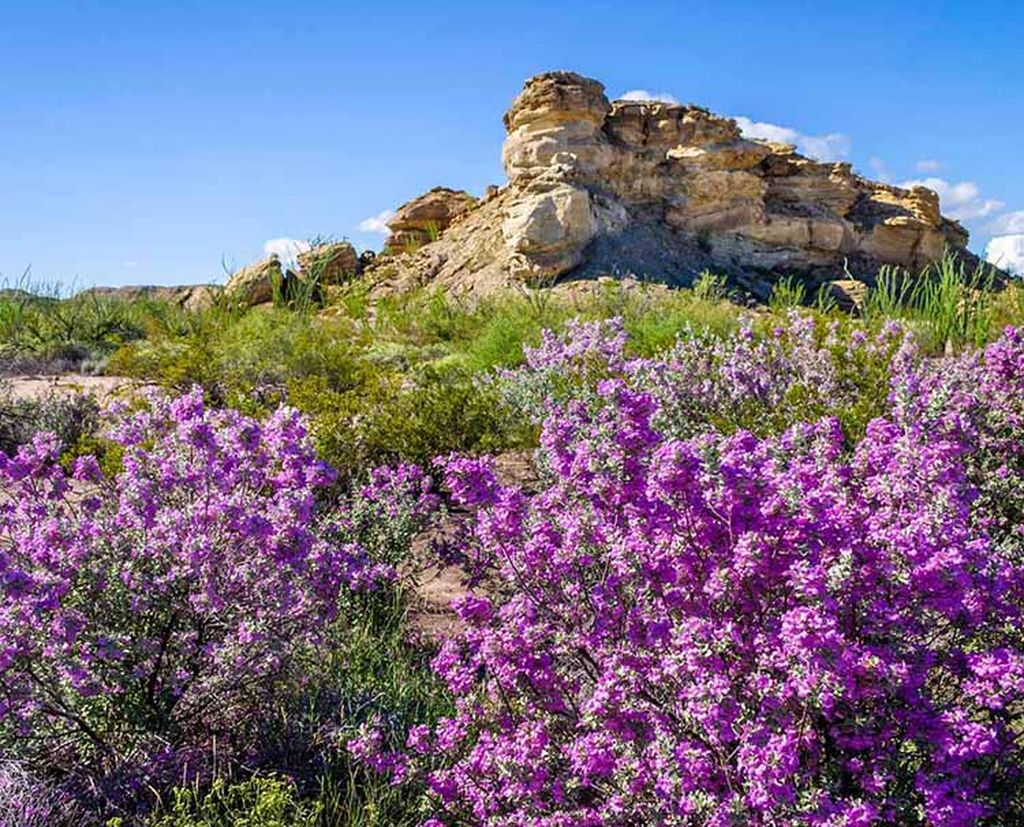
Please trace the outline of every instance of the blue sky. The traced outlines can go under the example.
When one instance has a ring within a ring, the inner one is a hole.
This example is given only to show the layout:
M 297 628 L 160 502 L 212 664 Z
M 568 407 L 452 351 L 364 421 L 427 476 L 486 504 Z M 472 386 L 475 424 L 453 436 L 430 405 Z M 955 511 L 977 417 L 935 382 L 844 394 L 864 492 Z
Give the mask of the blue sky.
M 639 88 L 748 119 L 754 132 L 794 135 L 806 148 L 846 158 L 864 173 L 898 182 L 929 179 L 942 192 L 945 212 L 963 217 L 979 253 L 995 235 L 994 251 L 1024 264 L 1024 86 L 1016 74 L 1024 31 L 1024 4 L 985 2 L 686 2 L 392 2 L 385 4 L 332 2 L 0 2 L 0 279 L 15 280 L 29 265 L 36 281 L 90 284 L 171 283 L 222 280 L 228 269 L 260 257 L 269 239 L 347 236 L 359 247 L 380 247 L 382 235 L 360 230 L 360 223 L 437 184 L 478 192 L 505 179 L 500 166 L 501 116 L 527 76 L 552 68 L 572 69 L 604 81 L 611 98 Z

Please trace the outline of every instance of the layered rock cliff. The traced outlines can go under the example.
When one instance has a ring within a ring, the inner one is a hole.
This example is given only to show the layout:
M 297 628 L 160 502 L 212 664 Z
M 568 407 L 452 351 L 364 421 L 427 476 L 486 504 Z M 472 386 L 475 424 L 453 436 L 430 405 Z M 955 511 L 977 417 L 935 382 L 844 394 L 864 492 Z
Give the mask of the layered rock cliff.
M 372 273 L 380 282 L 403 286 L 433 281 L 472 291 L 486 291 L 514 283 L 549 284 L 557 280 L 619 274 L 684 285 L 706 268 L 765 285 L 781 274 L 800 274 L 818 283 L 842 277 L 844 272 L 870 279 L 884 263 L 916 270 L 941 257 L 946 248 L 966 257 L 967 233 L 959 224 L 941 216 L 937 194 L 921 186 L 908 190 L 863 179 L 846 163 L 821 163 L 797 154 L 793 146 L 743 138 L 735 121 L 696 106 L 647 101 L 609 101 L 600 82 L 569 72 L 551 72 L 530 79 L 503 118 L 507 132 L 501 156 L 509 182 L 476 201 L 466 194 L 438 188 L 397 210 L 387 256 L 380 257 Z

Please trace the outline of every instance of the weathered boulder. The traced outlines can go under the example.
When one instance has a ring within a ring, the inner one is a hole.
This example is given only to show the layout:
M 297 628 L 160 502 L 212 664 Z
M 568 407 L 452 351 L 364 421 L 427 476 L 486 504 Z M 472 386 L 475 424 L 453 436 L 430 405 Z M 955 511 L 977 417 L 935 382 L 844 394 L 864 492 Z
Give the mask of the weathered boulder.
M 362 264 L 356 250 L 350 243 L 342 241 L 319 245 L 298 254 L 297 261 L 302 278 L 311 279 L 318 284 L 325 285 L 342 284 L 361 272 Z
M 284 278 L 281 263 L 277 255 L 273 254 L 266 258 L 237 270 L 226 283 L 224 290 L 229 299 L 246 306 L 252 306 L 269 302 L 273 300 L 275 292 L 280 289 Z
M 508 246 L 514 253 L 511 265 L 513 274 L 525 281 L 540 282 L 559 275 L 580 263 L 583 250 L 599 229 L 588 189 L 564 184 L 557 184 L 531 194 L 511 205 L 502 225 L 502 232 Z
M 571 158 L 573 165 L 595 172 L 609 163 L 612 155 L 602 137 L 602 127 L 611 108 L 600 83 L 569 72 L 557 72 L 531 79 L 503 118 L 508 134 L 502 152 L 502 159 L 510 183 L 544 174 L 555 164 Z M 553 82 L 542 81 L 549 76 Z
M 458 218 L 476 206 L 478 200 L 467 192 L 437 187 L 417 197 L 398 208 L 387 224 L 391 233 L 385 245 L 388 251 L 401 252 L 417 248 L 435 240 Z
M 801 156 L 791 145 L 744 138 L 736 122 L 696 106 L 650 101 L 608 101 L 601 83 L 570 72 L 552 72 L 530 78 L 503 118 L 508 133 L 501 154 L 509 183 L 478 202 L 465 194 L 439 188 L 403 206 L 392 220 L 388 249 L 395 253 L 374 268 L 389 285 L 413 285 L 433 281 L 478 293 L 514 283 L 547 283 L 560 277 L 591 278 L 614 272 L 672 284 L 690 283 L 703 269 L 768 282 L 784 272 L 805 275 L 815 284 L 825 284 L 846 273 L 869 281 L 884 263 L 917 270 L 941 257 L 947 248 L 971 261 L 965 229 L 940 214 L 937 194 L 924 188 L 905 189 L 866 180 L 845 163 L 821 162 Z
M 830 294 L 840 308 L 848 311 L 857 310 L 862 310 L 869 294 L 869 286 L 863 282 L 851 279 L 838 279 L 829 283 Z
M 214 305 L 224 289 L 218 285 L 195 285 L 180 289 L 178 300 L 181 306 L 186 310 L 193 312 L 204 310 Z

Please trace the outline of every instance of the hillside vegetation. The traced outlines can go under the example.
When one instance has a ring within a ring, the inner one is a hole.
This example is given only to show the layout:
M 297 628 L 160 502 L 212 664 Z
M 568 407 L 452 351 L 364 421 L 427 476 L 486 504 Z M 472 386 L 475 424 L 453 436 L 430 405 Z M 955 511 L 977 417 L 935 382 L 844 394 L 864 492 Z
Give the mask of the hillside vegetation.
M 1024 290 L 1014 283 L 997 292 L 949 258 L 915 281 L 887 270 L 853 309 L 782 279 L 766 304 L 751 304 L 710 273 L 685 290 L 605 279 L 552 290 L 520 288 L 471 302 L 429 289 L 381 298 L 361 278 L 249 308 L 222 298 L 190 311 L 171 300 L 5 290 L 0 302 L 0 825 L 187 827 L 346 825 L 454 825 L 1013 824 L 1024 818 L 1024 521 Z M 71 371 L 118 376 L 118 390 L 102 399 L 63 391 L 29 398 L 19 388 L 25 374 Z M 442 624 L 425 623 L 426 584 L 440 571 L 455 598 Z M 507 474 L 507 457 L 530 457 L 528 479 Z

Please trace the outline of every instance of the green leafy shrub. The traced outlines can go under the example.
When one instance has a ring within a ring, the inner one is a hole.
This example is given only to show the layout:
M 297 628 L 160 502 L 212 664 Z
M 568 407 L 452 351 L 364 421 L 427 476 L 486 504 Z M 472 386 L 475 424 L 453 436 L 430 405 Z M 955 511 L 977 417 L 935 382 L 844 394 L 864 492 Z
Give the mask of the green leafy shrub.
M 351 342 L 353 333 L 343 320 L 317 320 L 284 308 L 256 308 L 239 316 L 219 313 L 179 335 L 165 335 L 123 348 L 111 358 L 111 370 L 126 375 L 153 380 L 168 388 L 182 391 L 198 383 L 211 397 L 252 413 L 268 410 L 285 399 L 288 381 L 313 376 L 321 377 L 333 389 L 346 389 L 358 384 L 359 365 Z
M 311 418 L 312 430 L 321 455 L 337 468 L 347 469 L 354 479 L 373 466 L 403 462 L 411 462 L 429 466 L 433 457 L 454 451 L 475 453 L 496 452 L 528 443 L 532 432 L 511 418 L 492 389 L 477 382 L 459 370 L 442 371 L 426 368 L 413 382 L 399 372 L 385 369 L 365 374 L 361 385 L 347 390 L 336 390 L 320 376 L 294 380 L 289 384 L 288 400 Z
M 144 827 L 317 827 L 323 806 L 318 802 L 300 799 L 295 783 L 278 776 L 256 776 L 246 781 L 230 783 L 218 778 L 209 789 L 202 791 L 191 788 L 180 788 L 174 791 L 173 801 L 169 807 L 146 819 Z M 122 821 L 112 821 L 108 827 L 122 827 Z

